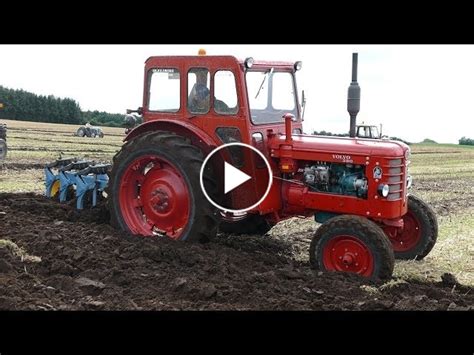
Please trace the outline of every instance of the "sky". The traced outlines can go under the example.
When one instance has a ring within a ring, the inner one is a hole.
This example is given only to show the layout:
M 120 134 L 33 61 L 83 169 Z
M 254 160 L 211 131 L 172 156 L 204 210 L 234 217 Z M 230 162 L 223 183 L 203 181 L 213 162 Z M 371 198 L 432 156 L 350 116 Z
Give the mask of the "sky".
M 347 90 L 351 80 L 352 52 L 359 53 L 358 80 L 361 90 L 361 109 L 357 119 L 357 123 L 383 124 L 383 134 L 400 137 L 411 142 L 419 142 L 428 137 L 440 143 L 457 143 L 462 136 L 474 138 L 474 45 L 233 45 L 216 45 L 195 44 L 191 45 L 0 45 L 0 85 L 10 88 L 21 89 L 38 94 L 72 98 L 78 102 L 82 110 L 96 110 L 123 114 L 127 108 L 136 108 L 142 105 L 144 61 L 149 57 L 156 55 L 196 55 L 200 48 L 205 48 L 208 55 L 233 55 L 239 58 L 252 57 L 257 60 L 303 61 L 303 68 L 297 74 L 299 92 L 304 89 L 307 103 L 303 128 L 306 133 L 324 130 L 340 134 L 349 130 L 349 116 L 347 112 Z

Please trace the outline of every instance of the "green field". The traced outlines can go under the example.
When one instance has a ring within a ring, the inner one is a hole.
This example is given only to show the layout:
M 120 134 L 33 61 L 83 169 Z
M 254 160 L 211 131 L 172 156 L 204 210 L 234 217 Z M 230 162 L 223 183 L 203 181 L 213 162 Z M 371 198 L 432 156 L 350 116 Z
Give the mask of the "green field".
M 474 247 L 471 243 L 474 239 L 474 204 L 470 201 L 474 200 L 474 147 L 445 144 L 414 144 L 412 148 L 410 171 L 414 178 L 413 192 L 431 205 L 438 216 L 440 227 L 439 239 L 432 252 L 422 261 L 413 261 L 397 262 L 395 269 L 395 276 L 428 280 L 438 280 L 441 274 L 447 272 L 453 273 L 462 283 L 474 286 Z M 124 135 L 124 128 L 105 128 L 105 138 L 81 138 L 72 136 L 79 126 L 60 125 L 3 120 L 8 126 L 8 155 L 6 160 L 0 164 L 0 192 L 35 192 L 41 194 L 44 190 L 42 166 L 46 163 L 53 161 L 61 155 L 65 157 L 75 156 L 93 159 L 99 162 L 111 162 L 113 156 L 120 148 Z M 292 219 L 283 222 L 272 230 L 272 234 L 287 233 L 290 227 L 293 233 L 316 228 L 313 220 Z M 301 256 L 307 257 L 307 253 Z

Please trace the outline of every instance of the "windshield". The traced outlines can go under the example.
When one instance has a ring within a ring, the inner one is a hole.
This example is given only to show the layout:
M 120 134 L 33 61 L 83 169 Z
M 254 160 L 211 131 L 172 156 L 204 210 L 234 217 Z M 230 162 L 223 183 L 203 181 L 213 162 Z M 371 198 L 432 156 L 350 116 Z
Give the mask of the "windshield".
M 379 136 L 378 128 L 375 126 L 359 126 L 358 128 L 358 132 L 357 136 L 363 138 L 378 138 Z
M 252 122 L 256 124 L 275 123 L 283 122 L 283 115 L 287 113 L 291 113 L 298 118 L 295 93 L 293 78 L 292 74 L 287 72 L 275 72 L 272 68 L 265 71 L 250 71 L 246 73 L 246 79 L 251 115 Z

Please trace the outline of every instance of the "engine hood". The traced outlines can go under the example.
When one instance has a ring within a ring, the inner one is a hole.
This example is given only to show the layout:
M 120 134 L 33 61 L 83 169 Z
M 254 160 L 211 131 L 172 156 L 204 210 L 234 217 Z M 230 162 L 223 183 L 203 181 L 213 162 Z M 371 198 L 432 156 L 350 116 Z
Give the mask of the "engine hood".
M 345 154 L 386 157 L 404 157 L 405 151 L 409 148 L 405 143 L 391 140 L 354 138 L 305 135 L 292 135 L 293 140 L 292 144 L 294 150 L 304 152 L 315 152 L 335 154 Z M 285 136 L 283 135 L 274 138 L 270 144 L 272 149 L 279 149 L 280 145 L 285 144 Z

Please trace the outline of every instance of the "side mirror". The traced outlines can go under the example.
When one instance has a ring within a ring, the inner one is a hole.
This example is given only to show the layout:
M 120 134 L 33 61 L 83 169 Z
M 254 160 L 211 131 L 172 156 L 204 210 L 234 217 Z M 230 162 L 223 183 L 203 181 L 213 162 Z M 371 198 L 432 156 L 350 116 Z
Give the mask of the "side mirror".
M 126 113 L 128 114 L 135 113 L 139 113 L 137 114 L 142 115 L 143 111 L 143 108 L 142 107 L 138 107 L 136 110 L 128 109 L 126 109 Z
M 302 90 L 302 103 L 301 101 L 302 115 L 301 119 L 303 122 L 304 118 L 305 109 L 306 103 L 306 99 L 305 92 L 306 91 Z

